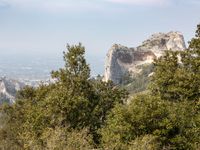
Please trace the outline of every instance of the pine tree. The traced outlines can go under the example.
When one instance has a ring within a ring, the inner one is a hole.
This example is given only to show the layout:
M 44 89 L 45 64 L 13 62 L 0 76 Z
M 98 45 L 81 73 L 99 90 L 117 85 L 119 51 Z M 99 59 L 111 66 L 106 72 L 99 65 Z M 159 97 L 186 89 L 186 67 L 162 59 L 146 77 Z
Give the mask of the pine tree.
M 189 48 L 186 50 L 173 52 L 175 51 L 167 51 L 166 54 L 162 57 L 155 61 L 154 66 L 155 64 L 155 70 L 154 74 L 152 78 L 152 82 L 150 88 L 152 92 L 155 95 L 159 95 L 162 99 L 173 100 L 171 101 L 190 100 L 195 101 L 199 99 L 200 97 L 200 24 L 199 26 L 198 24 L 195 38 L 192 39 L 189 43 Z
M 177 52 L 170 51 L 166 51 L 164 56 L 161 57 L 156 60 L 155 60 L 154 64 L 155 68 L 154 73 L 151 80 L 152 81 L 150 87 L 151 90 L 153 95 L 159 95 L 162 99 L 175 100 L 179 99 L 179 96 L 175 88 L 177 88 L 176 83 L 175 73 L 180 67 L 178 61 L 178 59 Z

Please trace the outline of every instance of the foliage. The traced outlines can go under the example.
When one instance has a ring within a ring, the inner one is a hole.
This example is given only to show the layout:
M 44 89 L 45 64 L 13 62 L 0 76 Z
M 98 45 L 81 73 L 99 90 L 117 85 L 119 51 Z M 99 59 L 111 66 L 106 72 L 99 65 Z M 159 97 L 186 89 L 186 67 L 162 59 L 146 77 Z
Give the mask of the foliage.
M 77 130 L 71 130 L 66 127 L 67 128 L 63 128 L 57 127 L 55 129 L 49 128 L 47 128 L 44 132 L 42 136 L 42 140 L 44 141 L 46 146 L 44 148 L 39 145 L 36 143 L 32 142 L 31 145 L 31 149 L 37 149 L 52 150 L 56 150 L 60 149 L 65 150 L 88 150 L 93 148 L 93 143 L 92 138 L 88 133 L 87 129 Z
M 153 72 L 153 68 L 154 68 L 153 64 L 147 64 L 149 65 L 145 65 L 139 66 L 141 67 L 137 69 L 141 69 L 142 71 L 134 76 L 132 76 L 128 73 L 123 76 L 122 81 L 123 81 L 121 86 L 127 90 L 130 94 L 134 94 L 145 91 L 146 90 L 147 90 L 148 85 L 150 81 L 150 79 L 149 75 Z
M 158 138 L 156 136 L 150 135 L 144 135 L 146 136 L 139 137 L 134 140 L 135 141 L 130 142 L 129 150 L 154 150 L 161 149 L 160 144 L 158 141 Z
M 200 114 L 199 110 L 195 109 L 195 104 L 191 102 L 186 101 L 177 103 L 161 100 L 160 98 L 142 94 L 143 95 L 139 95 L 132 99 L 131 103 L 128 105 L 119 105 L 114 108 L 112 112 L 109 116 L 106 126 L 101 130 L 102 136 L 102 144 L 104 148 L 113 149 L 127 149 L 127 147 L 131 147 L 131 143 L 138 142 L 138 137 L 150 135 L 157 137 L 158 143 L 163 147 L 167 147 L 170 145 L 171 149 L 193 149 L 199 143 L 200 139 Z
M 99 80 L 94 80 L 90 79 L 90 69 L 84 57 L 85 49 L 80 43 L 79 45 L 67 46 L 68 52 L 64 52 L 65 67 L 57 71 L 52 71 L 52 77 L 54 78 L 55 82 L 48 85 L 41 85 L 36 89 L 29 87 L 27 87 L 18 93 L 18 99 L 14 105 L 4 107 L 1 112 L 2 116 L 6 116 L 5 121 L 5 126 L 1 129 L 8 136 L 8 140 L 13 140 L 17 144 L 19 143 L 21 149 L 32 149 L 33 145 L 38 147 L 35 149 L 45 149 L 50 141 L 57 138 L 62 141 L 57 133 L 62 132 L 59 130 L 65 131 L 66 126 L 69 131 L 66 131 L 64 140 L 69 146 L 76 141 L 78 142 L 79 147 L 73 147 L 78 149 L 81 147 L 87 147 L 86 141 L 80 140 L 82 136 L 87 137 L 92 137 L 94 144 L 98 144 L 100 137 L 97 130 L 103 126 L 107 115 L 114 106 L 118 103 L 123 103 L 127 96 L 126 91 L 117 88 L 110 82 L 105 83 Z M 59 147 L 60 141 L 53 146 Z M 44 139 L 44 135 L 48 135 L 49 139 Z M 86 135 L 85 128 L 88 129 Z M 84 134 L 79 135 L 79 132 Z
M 41 85 L 37 88 L 25 87 L 18 95 L 18 99 L 15 104 L 1 106 L 0 117 L 0 149 L 10 150 L 14 149 L 19 150 L 23 149 L 28 150 L 36 149 L 40 150 L 55 149 L 64 149 L 71 150 L 100 148 L 107 150 L 113 149 L 118 150 L 140 150 L 144 149 L 155 150 L 165 149 L 169 150 L 196 150 L 200 149 L 200 53 L 200 24 L 195 35 L 197 36 L 190 41 L 188 50 L 174 52 L 168 50 L 164 56 L 155 61 L 154 65 L 155 69 L 151 81 L 150 91 L 142 94 L 138 94 L 131 98 L 131 102 L 127 103 L 127 92 L 113 85 L 113 82 L 103 82 L 99 79 L 95 80 L 90 78 L 90 69 L 84 57 L 85 49 L 81 44 L 72 46 L 67 46 L 68 52 L 64 52 L 65 67 L 57 71 L 51 72 L 55 82 L 48 85 Z M 151 67 L 147 68 L 141 75 L 134 79 L 130 79 L 133 84 L 133 90 L 140 91 L 139 85 L 145 88 L 148 81 L 148 76 L 151 71 Z M 130 84 L 129 79 L 130 78 L 126 78 L 128 84 Z
M 155 72 L 152 78 L 151 86 L 151 90 L 153 95 L 158 95 L 163 99 L 165 99 L 175 101 L 179 101 L 187 99 L 188 100 L 197 101 L 200 96 L 200 41 L 200 26 L 199 24 L 196 33 L 196 37 L 192 39 L 189 43 L 189 49 L 182 51 L 175 52 L 173 51 L 167 51 L 165 55 L 157 60 L 156 60 L 154 64 L 155 66 Z
M 172 149 L 181 150 L 185 149 L 198 150 L 200 147 L 200 111 L 199 107 L 200 97 L 200 24 L 198 27 L 195 38 L 190 41 L 189 49 L 184 51 L 166 51 L 165 55 L 154 62 L 154 73 L 151 79 L 150 92 L 146 94 L 141 94 L 133 97 L 129 105 L 119 104 L 114 108 L 108 118 L 105 126 L 100 131 L 102 135 L 102 146 L 105 149 L 116 149 L 120 150 L 127 149 L 140 149 L 144 148 L 143 141 L 148 141 L 148 136 L 153 136 L 149 139 L 156 139 L 155 146 L 153 149 Z M 142 147 L 137 148 L 138 144 Z

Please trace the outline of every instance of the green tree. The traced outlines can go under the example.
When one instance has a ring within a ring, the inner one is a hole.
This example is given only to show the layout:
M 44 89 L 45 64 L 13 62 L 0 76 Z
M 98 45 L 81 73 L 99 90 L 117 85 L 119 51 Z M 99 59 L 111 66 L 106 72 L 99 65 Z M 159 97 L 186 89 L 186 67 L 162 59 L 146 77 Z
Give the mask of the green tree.
M 165 55 L 156 60 L 154 64 L 155 66 L 154 74 L 152 78 L 151 89 L 153 95 L 158 95 L 163 99 L 175 101 L 185 100 L 185 99 L 189 100 L 196 101 L 200 98 L 200 46 L 200 25 L 197 25 L 196 37 L 192 39 L 189 43 L 189 47 L 187 50 L 183 51 L 167 51 Z
M 150 93 L 138 95 L 131 100 L 129 105 L 120 104 L 115 106 L 108 118 L 108 119 L 103 129 L 101 129 L 102 139 L 102 146 L 105 149 L 117 149 L 121 150 L 128 149 L 140 149 L 145 148 L 142 146 L 149 146 L 150 150 L 152 146 L 156 146 L 152 149 L 172 149 L 181 150 L 185 149 L 198 150 L 200 147 L 200 106 L 200 56 L 200 25 L 197 26 L 196 37 L 192 39 L 189 43 L 190 44 L 188 49 L 184 51 L 166 51 L 165 55 L 154 62 L 154 73 L 151 80 L 150 89 Z M 146 145 L 146 141 L 153 141 L 152 145 Z M 140 142 L 140 147 L 135 146 Z
M 177 80 L 176 76 L 178 71 L 180 67 L 178 60 L 178 52 L 168 51 L 166 51 L 164 56 L 161 57 L 156 60 L 155 59 L 154 65 L 155 67 L 153 76 L 151 78 L 151 83 L 150 88 L 152 92 L 153 95 L 159 95 L 162 99 L 173 100 L 179 100 L 180 98 L 180 94 L 177 92 L 181 85 L 177 84 Z
M 68 51 L 64 53 L 65 67 L 57 71 L 52 71 L 52 77 L 54 78 L 54 82 L 47 85 L 43 84 L 36 88 L 27 87 L 18 93 L 18 99 L 14 105 L 3 108 L 2 111 L 3 116 L 7 116 L 5 125 L 7 132 L 3 126 L 2 130 L 9 134 L 11 132 L 17 143 L 20 143 L 21 149 L 32 149 L 33 145 L 36 145 L 40 149 L 44 149 L 47 147 L 49 139 L 44 139 L 44 135 L 51 135 L 48 131 L 52 133 L 57 129 L 64 129 L 67 127 L 68 131 L 67 134 L 77 135 L 70 132 L 72 131 L 77 132 L 81 132 L 86 128 L 88 129 L 86 134 L 84 130 L 84 135 L 87 134 L 92 137 L 95 144 L 99 144 L 100 135 L 97 130 L 105 124 L 106 117 L 114 106 L 118 103 L 123 103 L 127 96 L 127 92 L 116 87 L 110 82 L 105 83 L 100 80 L 92 80 L 90 77 L 90 69 L 84 57 L 85 49 L 80 43 L 79 45 L 67 46 Z M 67 139 L 69 137 L 62 137 Z
M 195 107 L 196 105 L 195 103 L 186 101 L 176 103 L 164 100 L 162 100 L 158 97 L 153 97 L 150 95 L 146 95 L 142 94 L 137 96 L 133 98 L 129 105 L 117 105 L 109 116 L 106 124 L 102 130 L 101 128 L 102 138 L 102 144 L 105 149 L 117 149 L 121 150 L 128 149 L 137 149 L 136 143 L 140 143 L 141 147 L 145 146 L 145 142 L 153 140 L 153 145 L 148 145 L 149 147 L 154 146 L 158 148 L 156 149 L 161 149 L 165 147 L 170 147 L 170 149 L 174 149 L 178 150 L 187 149 L 197 150 L 200 145 L 200 114 L 199 110 Z M 150 136 L 152 138 L 146 138 Z
M 65 68 L 61 69 L 58 71 L 52 73 L 52 75 L 57 81 L 58 79 L 57 85 L 58 83 L 57 89 L 53 91 L 49 102 L 49 100 L 46 102 L 50 104 L 50 108 L 55 108 L 55 106 L 59 106 L 56 108 L 49 112 L 49 116 L 55 115 L 57 112 L 62 114 L 59 114 L 60 118 L 56 117 L 55 123 L 59 123 L 59 121 L 61 125 L 69 124 L 71 128 L 80 128 L 89 127 L 90 133 L 93 134 L 95 142 L 98 143 L 99 136 L 97 133 L 97 129 L 101 127 L 104 123 L 107 115 L 117 102 L 122 104 L 127 95 L 126 91 L 114 87 L 114 83 L 113 85 L 111 81 L 106 83 L 99 80 L 92 80 L 90 77 L 90 71 L 89 66 L 86 62 L 84 57 L 85 49 L 80 43 L 78 46 L 67 46 L 68 52 L 64 54 Z M 57 105 L 58 100 L 62 104 Z

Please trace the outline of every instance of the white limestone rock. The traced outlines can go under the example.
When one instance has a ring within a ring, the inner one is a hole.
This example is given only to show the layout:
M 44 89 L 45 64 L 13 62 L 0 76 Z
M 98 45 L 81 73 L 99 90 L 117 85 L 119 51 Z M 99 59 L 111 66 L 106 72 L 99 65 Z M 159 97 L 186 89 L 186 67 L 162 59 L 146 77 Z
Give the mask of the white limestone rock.
M 145 41 L 139 46 L 135 48 L 129 48 L 121 45 L 115 44 L 112 46 L 108 52 L 106 59 L 105 68 L 104 81 L 112 80 L 115 84 L 119 84 L 121 81 L 124 74 L 128 72 L 132 75 L 133 75 L 140 72 L 141 70 L 139 66 L 146 64 L 149 64 L 153 62 L 153 60 L 163 55 L 165 50 L 170 50 L 170 49 L 175 51 L 180 50 L 184 50 L 187 48 L 186 47 L 183 35 L 179 32 L 170 32 L 166 34 L 165 33 L 161 33 L 153 34 L 149 39 Z
M 0 77 L 0 104 L 4 103 L 5 102 L 11 104 L 13 104 L 15 102 L 15 98 L 17 91 L 18 91 L 24 87 L 25 85 L 22 83 L 16 80 L 9 79 L 5 77 Z

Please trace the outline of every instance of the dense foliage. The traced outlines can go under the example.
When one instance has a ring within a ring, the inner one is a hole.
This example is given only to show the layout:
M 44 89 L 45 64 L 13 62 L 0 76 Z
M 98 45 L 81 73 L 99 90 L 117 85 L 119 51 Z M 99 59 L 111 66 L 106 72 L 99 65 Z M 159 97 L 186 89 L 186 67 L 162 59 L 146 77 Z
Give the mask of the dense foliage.
M 103 82 L 98 79 L 95 80 L 90 78 L 90 69 L 84 57 L 85 49 L 81 44 L 73 46 L 67 46 L 68 51 L 64 53 L 65 67 L 57 71 L 53 71 L 52 75 L 54 82 L 47 85 L 43 84 L 36 88 L 27 87 L 19 92 L 17 102 L 13 105 L 5 105 L 1 107 L 0 120 L 0 149 L 9 150 L 19 150 L 23 149 L 30 150 L 34 149 L 39 150 L 86 150 L 95 148 L 109 150 L 199 150 L 200 148 L 200 25 L 198 25 L 196 36 L 190 41 L 188 50 L 182 51 L 167 51 L 165 55 L 156 60 L 152 68 L 155 68 L 151 80 L 150 88 L 148 92 L 135 95 L 127 103 L 127 92 L 112 84 L 112 82 Z M 126 78 L 126 84 L 133 81 L 136 86 L 132 86 L 136 92 L 141 91 L 137 87 L 141 84 L 145 85 L 149 82 L 146 78 L 152 70 L 148 69 L 142 73 L 143 77 L 139 78 L 141 80 Z
M 162 57 L 155 61 L 154 66 L 155 64 L 155 72 L 153 76 L 151 87 L 152 93 L 160 96 L 162 99 L 166 99 L 174 101 L 189 100 L 190 100 L 194 101 L 199 100 L 200 94 L 200 24 L 199 26 L 198 24 L 195 38 L 192 39 L 189 43 L 189 47 L 187 50 L 174 52 L 175 51 L 167 51 L 165 55 L 165 56 Z
M 5 145 L 5 150 L 9 145 L 8 143 L 15 145 L 20 149 L 34 149 L 35 147 L 41 149 L 49 149 L 46 147 L 67 147 L 64 149 L 71 149 L 67 146 L 75 142 L 82 147 L 88 143 L 94 147 L 99 144 L 100 134 L 96 131 L 103 126 L 107 115 L 114 106 L 118 103 L 123 103 L 127 96 L 127 92 L 116 87 L 110 82 L 105 83 L 99 80 L 94 80 L 90 79 L 90 69 L 84 57 L 85 50 L 83 46 L 80 44 L 73 46 L 67 46 L 68 51 L 64 55 L 65 67 L 57 71 L 52 71 L 52 76 L 55 80 L 55 82 L 48 85 L 42 85 L 36 89 L 29 87 L 27 87 L 23 90 L 19 92 L 18 99 L 15 104 L 11 106 L 7 105 L 3 107 L 1 112 L 4 122 L 1 128 L 1 132 L 0 137 L 3 141 L 0 140 L 2 146 Z M 57 140 L 58 143 L 52 142 L 53 145 L 49 145 L 51 140 Z M 61 130 L 65 132 L 60 135 Z M 82 136 L 85 140 L 80 140 Z M 73 136 L 75 141 L 71 140 Z M 83 149 L 81 148 L 74 148 L 75 149 Z
M 114 149 L 133 149 L 132 144 L 139 140 L 138 138 L 142 139 L 149 136 L 156 142 L 157 149 L 164 149 L 164 147 L 168 149 L 195 149 L 199 148 L 200 134 L 200 117 L 199 106 L 197 107 L 191 102 L 186 101 L 177 103 L 161 100 L 160 98 L 142 94 L 134 97 L 129 105 L 119 105 L 114 108 L 108 119 L 107 124 L 102 130 L 102 143 L 105 148 Z M 150 140 L 149 138 L 145 140 Z
M 196 37 L 191 40 L 188 50 L 182 51 L 166 51 L 166 54 L 158 59 L 154 63 L 154 72 L 151 78 L 150 88 L 148 93 L 134 96 L 128 105 L 119 104 L 114 108 L 109 116 L 105 126 L 101 129 L 102 137 L 102 144 L 105 149 L 121 149 L 119 150 L 128 149 L 165 149 L 196 150 L 200 149 L 200 25 L 198 25 Z

